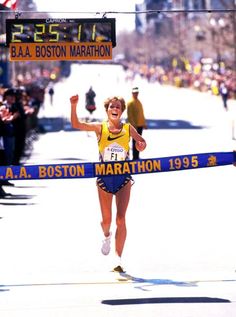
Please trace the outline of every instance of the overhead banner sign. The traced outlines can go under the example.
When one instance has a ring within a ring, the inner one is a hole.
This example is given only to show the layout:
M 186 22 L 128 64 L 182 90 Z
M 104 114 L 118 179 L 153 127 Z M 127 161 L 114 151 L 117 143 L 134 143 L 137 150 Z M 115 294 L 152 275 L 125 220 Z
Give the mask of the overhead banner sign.
M 236 163 L 236 152 L 218 152 L 216 153 L 206 153 L 157 158 L 144 159 L 140 160 L 128 161 L 97 162 L 66 164 L 27 165 L 23 166 L 0 166 L 0 179 L 18 180 L 47 179 L 80 178 L 85 178 L 104 177 L 113 175 L 115 176 L 127 174 L 132 174 L 155 173 L 175 171 L 221 166 L 222 166 Z
M 39 44 L 33 43 L 10 43 L 10 61 L 43 61 L 62 60 L 66 61 L 87 60 L 112 60 L 112 43 L 96 43 L 92 42 L 90 43 L 58 43 L 54 44 L 48 43 Z

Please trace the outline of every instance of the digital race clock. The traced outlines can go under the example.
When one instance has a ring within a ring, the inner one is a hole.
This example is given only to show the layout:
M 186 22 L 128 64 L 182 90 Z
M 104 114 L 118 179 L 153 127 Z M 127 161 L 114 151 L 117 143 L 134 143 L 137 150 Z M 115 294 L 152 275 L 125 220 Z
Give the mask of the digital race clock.
M 55 19 L 50 18 L 46 19 L 6 19 L 6 44 L 9 48 L 10 61 L 46 60 L 103 60 L 112 59 L 112 48 L 116 46 L 116 40 L 115 19 L 111 18 L 91 19 Z
M 8 47 L 10 43 L 60 43 L 64 42 L 68 43 L 89 42 L 112 42 L 112 47 L 116 47 L 115 19 L 110 18 L 94 19 L 53 19 L 50 18 L 46 19 L 6 19 L 6 43 Z

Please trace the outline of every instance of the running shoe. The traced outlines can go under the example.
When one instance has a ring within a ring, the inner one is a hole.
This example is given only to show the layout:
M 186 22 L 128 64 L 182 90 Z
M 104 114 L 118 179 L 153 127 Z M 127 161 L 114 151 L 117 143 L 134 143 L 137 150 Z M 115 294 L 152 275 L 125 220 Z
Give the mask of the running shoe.
M 125 273 L 124 268 L 123 270 L 122 264 L 121 257 L 116 254 L 115 261 L 116 265 L 113 269 L 113 272 Z
M 113 270 L 115 272 L 121 273 L 125 273 L 125 271 L 121 265 L 116 266 Z
M 107 255 L 111 252 L 110 251 L 111 246 L 110 248 L 111 240 L 111 232 L 108 237 L 107 237 L 103 240 L 102 245 L 101 252 L 104 254 L 102 255 Z

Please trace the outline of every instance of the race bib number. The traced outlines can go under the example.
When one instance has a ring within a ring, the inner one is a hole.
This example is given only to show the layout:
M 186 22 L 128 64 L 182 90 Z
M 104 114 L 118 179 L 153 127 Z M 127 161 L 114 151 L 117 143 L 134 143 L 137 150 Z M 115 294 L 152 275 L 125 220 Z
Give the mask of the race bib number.
M 107 147 L 106 147 L 104 151 L 103 161 L 121 161 L 125 160 L 126 152 L 122 147 L 118 146 L 115 146 L 111 145 Z

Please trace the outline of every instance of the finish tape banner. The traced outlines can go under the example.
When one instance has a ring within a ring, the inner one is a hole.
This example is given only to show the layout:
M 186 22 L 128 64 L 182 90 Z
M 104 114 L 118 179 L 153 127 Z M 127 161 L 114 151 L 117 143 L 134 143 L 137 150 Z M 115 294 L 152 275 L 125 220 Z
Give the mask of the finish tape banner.
M 62 164 L 33 165 L 15 166 L 0 166 L 0 180 L 21 180 L 44 179 L 82 178 L 92 178 L 102 176 L 102 177 L 114 175 L 134 174 L 155 173 L 175 171 L 193 169 L 229 165 L 236 162 L 236 152 L 215 152 L 211 153 L 204 153 L 166 157 L 124 161 L 102 162 L 97 162 Z

